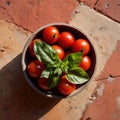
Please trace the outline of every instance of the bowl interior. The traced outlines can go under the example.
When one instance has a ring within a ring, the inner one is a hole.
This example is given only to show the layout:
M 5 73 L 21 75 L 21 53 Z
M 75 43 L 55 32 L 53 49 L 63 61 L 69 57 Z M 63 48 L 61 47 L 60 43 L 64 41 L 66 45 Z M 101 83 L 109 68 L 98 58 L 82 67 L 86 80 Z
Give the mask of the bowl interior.
M 92 43 L 90 41 L 85 34 L 84 34 L 78 29 L 74 27 L 67 24 L 62 24 L 64 23 L 60 24 L 56 23 L 54 24 L 50 24 L 40 28 L 41 29 L 39 29 L 34 33 L 32 35 L 28 40 L 24 48 L 22 56 L 22 66 L 25 77 L 29 84 L 38 92 L 43 95 L 50 97 L 59 98 L 70 97 L 82 91 L 91 80 L 95 71 L 96 63 L 96 55 L 95 50 Z M 88 55 L 91 59 L 91 67 L 87 72 L 90 78 L 90 80 L 88 82 L 81 85 L 77 85 L 77 89 L 71 94 L 68 96 L 64 96 L 60 94 L 59 93 L 56 89 L 53 89 L 53 91 L 44 91 L 39 88 L 37 84 L 37 81 L 33 80 L 28 74 L 26 68 L 29 62 L 32 60 L 30 54 L 29 56 L 28 47 L 29 45 L 32 40 L 38 38 L 42 38 L 42 35 L 43 29 L 47 27 L 48 26 L 53 26 L 57 27 L 60 32 L 60 33 L 64 31 L 68 31 L 72 33 L 74 35 L 75 39 L 80 39 L 78 38 L 86 39 L 89 43 L 91 45 L 90 52 L 89 51 Z

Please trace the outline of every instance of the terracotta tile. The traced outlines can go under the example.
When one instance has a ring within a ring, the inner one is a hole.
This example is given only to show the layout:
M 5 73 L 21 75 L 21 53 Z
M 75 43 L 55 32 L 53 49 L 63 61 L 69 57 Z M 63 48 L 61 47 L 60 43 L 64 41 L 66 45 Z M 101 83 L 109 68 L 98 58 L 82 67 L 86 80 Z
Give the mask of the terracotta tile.
M 119 73 L 120 69 L 119 63 L 120 59 L 120 42 L 119 40 L 116 49 L 112 55 L 109 59 L 106 65 L 105 66 L 104 70 L 101 75 L 97 78 L 98 84 L 97 83 L 98 87 L 96 89 L 96 93 L 97 99 L 87 106 L 87 108 L 85 112 L 84 113 L 82 120 L 87 120 L 89 118 L 91 120 L 119 120 L 120 116 L 120 71 Z M 112 79 L 109 75 L 111 74 L 113 77 Z
M 7 20 L 9 22 L 11 22 L 31 31 L 34 31 L 39 28 L 39 27 L 49 23 L 58 22 L 68 22 L 70 18 L 71 14 L 74 10 L 79 4 L 79 2 L 75 0 L 69 0 L 69 3 L 68 0 L 48 0 L 50 1 L 44 0 L 22 0 L 18 1 L 12 0 L 8 1 L 2 0 L 0 2 L 0 18 Z
M 119 104 L 120 100 L 119 102 L 120 94 L 120 81 L 119 83 L 120 78 L 115 78 L 113 82 L 111 83 L 109 82 L 108 84 L 108 81 L 106 82 L 104 87 L 103 94 L 102 96 L 99 96 L 99 93 L 97 98 L 94 102 L 87 106 L 87 108 L 83 116 L 82 120 L 88 120 L 86 119 L 90 118 L 90 120 L 119 120 L 120 116 L 120 109 Z M 99 84 L 100 87 L 103 84 Z
M 100 77 L 99 75 L 98 82 L 99 80 L 100 79 L 105 78 L 109 78 L 110 76 L 113 77 L 111 76 L 115 77 L 119 77 L 120 76 L 120 72 L 118 71 L 120 71 L 120 67 L 119 63 L 120 59 L 120 40 L 118 40 L 116 45 L 116 49 L 114 50 L 112 55 L 111 56 L 107 61 L 107 65 L 106 63 L 104 71 L 102 71 Z
M 100 12 L 109 17 L 116 21 L 120 22 L 120 11 L 119 13 L 120 9 L 120 0 L 98 0 L 97 4 L 95 5 L 95 9 Z
M 92 8 L 93 8 L 95 4 L 97 1 L 98 0 L 79 0 L 79 1 L 84 3 L 86 5 L 91 7 Z
M 114 20 L 118 22 L 120 22 L 120 13 L 119 15 L 120 8 L 120 0 L 79 0 L 79 2 L 82 2 L 86 5 L 92 8 L 105 15 Z

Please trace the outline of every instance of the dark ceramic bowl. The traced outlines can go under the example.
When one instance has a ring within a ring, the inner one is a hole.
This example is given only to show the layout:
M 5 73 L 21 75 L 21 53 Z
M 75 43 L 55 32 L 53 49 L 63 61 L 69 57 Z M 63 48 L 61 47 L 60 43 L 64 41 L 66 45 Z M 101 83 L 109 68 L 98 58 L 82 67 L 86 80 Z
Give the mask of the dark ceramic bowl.
M 54 24 L 49 24 L 44 26 L 40 28 L 35 32 L 32 35 L 28 40 L 26 44 L 25 45 L 22 55 L 22 69 L 24 74 L 27 81 L 31 86 L 34 89 L 39 93 L 43 95 L 48 97 L 59 98 L 67 98 L 75 95 L 79 93 L 86 88 L 86 87 L 93 77 L 95 71 L 96 65 L 96 53 L 93 45 L 90 40 L 82 31 L 75 27 L 68 24 L 62 23 L 52 23 Z M 87 82 L 81 85 L 77 85 L 77 89 L 71 94 L 67 96 L 64 96 L 60 94 L 59 93 L 56 89 L 52 91 L 44 91 L 42 90 L 38 87 L 36 82 L 30 77 L 29 76 L 26 69 L 28 64 L 31 59 L 31 58 L 28 51 L 28 47 L 32 40 L 37 38 L 41 38 L 44 27 L 45 28 L 49 26 L 53 26 L 57 27 L 60 32 L 64 31 L 68 31 L 72 33 L 74 35 L 75 39 L 77 39 L 82 38 L 87 40 L 90 44 L 91 48 L 89 54 L 88 54 L 91 59 L 92 65 L 91 63 L 91 67 L 87 72 L 90 78 L 91 79 Z

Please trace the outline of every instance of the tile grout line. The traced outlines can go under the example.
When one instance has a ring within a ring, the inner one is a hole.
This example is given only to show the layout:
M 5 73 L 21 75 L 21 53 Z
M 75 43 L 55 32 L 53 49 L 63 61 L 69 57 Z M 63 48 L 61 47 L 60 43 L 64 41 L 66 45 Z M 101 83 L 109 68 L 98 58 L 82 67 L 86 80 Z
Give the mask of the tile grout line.
M 119 77 L 120 77 L 120 74 L 116 75 L 112 75 L 110 73 L 108 77 L 106 77 L 94 80 L 96 81 L 108 79 L 109 80 Z

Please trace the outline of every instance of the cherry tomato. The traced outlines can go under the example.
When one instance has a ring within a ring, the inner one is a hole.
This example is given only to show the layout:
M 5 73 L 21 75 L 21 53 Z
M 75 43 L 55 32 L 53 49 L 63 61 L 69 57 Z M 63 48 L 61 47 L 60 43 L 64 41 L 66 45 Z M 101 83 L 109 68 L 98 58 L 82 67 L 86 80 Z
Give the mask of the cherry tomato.
M 46 43 L 51 44 L 52 44 L 58 41 L 59 36 L 59 32 L 57 28 L 53 26 L 50 26 L 46 28 L 43 30 L 43 37 Z
M 49 90 L 50 89 L 48 85 L 49 85 L 49 79 L 47 78 L 39 78 L 38 81 L 38 85 L 41 89 L 45 90 Z
M 35 61 L 32 61 L 28 64 L 27 69 L 28 73 L 31 77 L 35 79 L 39 78 L 41 74 L 44 69 L 44 64 L 38 60 L 33 60 Z
M 86 72 L 91 66 L 91 59 L 87 56 L 83 56 L 82 60 L 80 64 L 80 68 L 81 66 Z
M 34 52 L 34 44 L 35 42 L 39 42 L 43 40 L 40 39 L 37 39 L 33 40 L 30 44 L 28 49 L 30 54 L 33 58 L 36 58 L 36 56 Z
M 71 47 L 75 40 L 74 41 L 74 36 L 69 32 L 62 32 L 60 35 L 58 42 L 59 42 L 59 45 L 65 49 L 67 49 Z
M 90 51 L 90 45 L 87 40 L 81 39 L 77 39 L 79 40 L 76 40 L 72 46 L 72 51 L 75 52 L 80 52 L 82 49 L 83 51 L 84 56 L 86 54 Z
M 58 55 L 61 60 L 63 59 L 65 54 L 63 48 L 57 45 L 55 45 L 51 46 L 55 49 Z
M 67 80 L 65 75 L 61 77 L 63 78 L 62 79 L 59 83 L 57 87 L 60 93 L 64 95 L 68 95 L 72 93 L 76 88 L 76 85 L 72 83 L 71 83 Z

